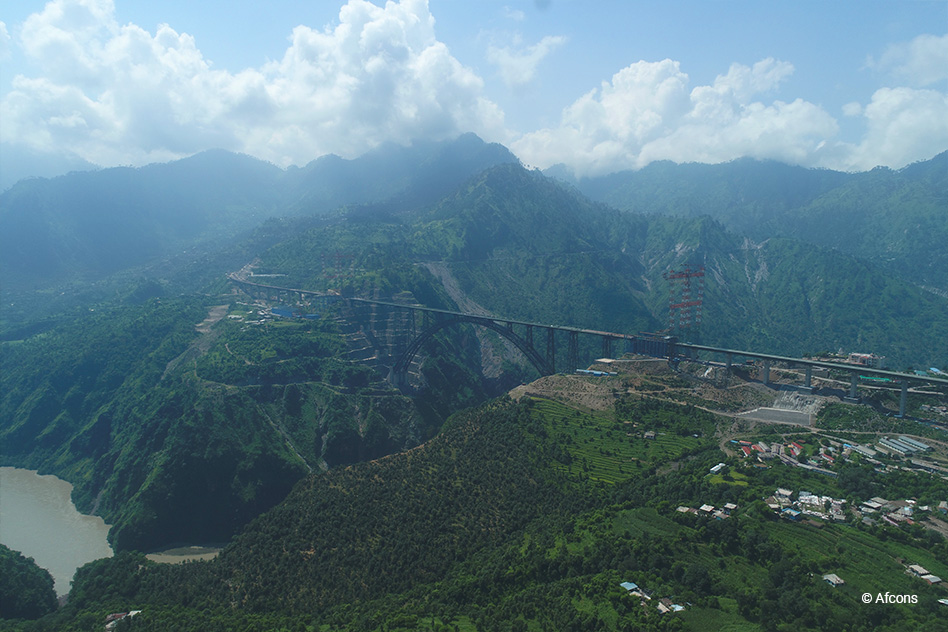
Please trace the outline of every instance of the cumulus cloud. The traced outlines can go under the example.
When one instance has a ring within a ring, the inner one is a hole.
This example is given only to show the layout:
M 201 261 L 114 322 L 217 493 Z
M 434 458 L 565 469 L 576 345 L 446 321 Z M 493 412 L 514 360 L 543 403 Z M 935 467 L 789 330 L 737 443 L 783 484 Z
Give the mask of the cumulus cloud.
M 513 148 L 526 162 L 543 166 L 559 163 L 570 165 L 580 175 L 594 175 L 625 168 L 637 168 L 655 160 L 721 162 L 744 156 L 799 162 L 816 152 L 823 140 L 837 133 L 836 121 L 818 106 L 799 99 L 789 103 L 778 101 L 767 104 L 754 99 L 777 88 L 793 71 L 792 65 L 771 59 L 762 60 L 751 67 L 735 64 L 710 85 L 688 89 L 689 79 L 676 61 L 667 59 L 659 62 L 637 62 L 621 70 L 599 88 L 588 93 L 564 110 L 559 127 L 526 134 L 513 144 Z
M 623 68 L 563 109 L 558 125 L 519 134 L 505 130 L 502 110 L 486 97 L 482 78 L 460 63 L 435 35 L 435 22 L 426 0 L 388 1 L 381 7 L 364 0 L 347 0 L 334 24 L 323 28 L 295 27 L 282 58 L 235 73 L 216 69 L 191 36 L 162 23 L 152 32 L 134 24 L 118 24 L 113 0 L 52 0 L 9 33 L 0 21 L 0 59 L 8 58 L 14 45 L 38 72 L 35 76 L 16 76 L 0 104 L 0 134 L 5 148 L 12 146 L 34 155 L 48 152 L 105 166 L 168 160 L 213 147 L 243 152 L 283 165 L 301 164 L 329 152 L 352 158 L 384 142 L 408 143 L 416 139 L 442 139 L 473 131 L 489 141 L 507 142 L 525 162 L 542 167 L 562 162 L 584 176 L 643 166 L 654 160 L 717 162 L 748 156 L 847 170 L 867 169 L 881 164 L 896 168 L 929 157 L 948 147 L 948 98 L 943 83 L 948 77 L 948 36 L 924 35 L 887 49 L 868 65 L 892 81 L 865 102 L 846 103 L 840 113 L 866 129 L 861 138 L 840 141 L 837 121 L 820 106 L 802 98 L 776 99 L 795 67 L 785 61 L 766 58 L 752 65 L 734 64 L 708 85 L 693 86 L 677 60 L 640 61 Z M 567 39 L 550 35 L 529 46 L 519 41 L 489 49 L 488 57 L 508 86 L 519 87 L 532 80 L 540 63 Z
M 504 82 L 509 88 L 529 83 L 534 77 L 539 63 L 549 54 L 568 40 L 563 36 L 545 36 L 537 43 L 526 48 L 502 47 L 490 46 L 487 51 L 487 60 L 497 66 Z
M 281 164 L 302 163 L 327 152 L 353 157 L 385 141 L 406 143 L 416 138 L 447 138 L 470 130 L 492 140 L 503 134 L 503 114 L 497 106 L 482 96 L 483 80 L 456 60 L 434 34 L 434 21 L 425 0 L 404 0 L 379 7 L 364 0 L 351 0 L 341 8 L 337 24 L 320 30 L 299 25 L 282 59 L 235 74 L 214 69 L 191 36 L 161 24 L 153 34 L 133 24 L 118 25 L 111 0 L 54 0 L 24 22 L 20 37 L 22 49 L 42 70 L 41 78 L 15 77 L 12 89 L 0 104 L 4 140 L 35 149 L 69 152 L 103 165 L 165 160 L 216 146 L 244 152 Z
M 860 143 L 851 146 L 843 145 L 844 150 L 831 164 L 836 168 L 855 171 L 867 170 L 880 165 L 898 168 L 919 160 L 929 158 L 948 148 L 948 95 L 932 90 L 922 90 L 904 87 L 880 89 L 873 94 L 871 101 L 857 113 L 866 119 L 867 131 Z
M 899 83 L 911 87 L 926 87 L 938 82 L 948 80 L 948 34 L 940 36 L 925 34 L 918 36 L 911 41 L 890 46 L 886 49 L 878 61 L 870 57 L 868 65 L 873 68 L 889 74 Z

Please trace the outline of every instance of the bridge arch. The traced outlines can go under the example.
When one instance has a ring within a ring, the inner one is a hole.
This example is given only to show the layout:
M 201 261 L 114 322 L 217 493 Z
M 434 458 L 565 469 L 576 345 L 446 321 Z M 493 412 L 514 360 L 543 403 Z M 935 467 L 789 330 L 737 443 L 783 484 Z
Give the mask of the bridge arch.
M 490 319 L 465 315 L 454 314 L 438 320 L 423 330 L 412 340 L 393 366 L 393 373 L 396 383 L 401 383 L 418 351 L 425 342 L 433 337 L 440 330 L 459 323 L 469 323 L 487 328 L 497 333 L 513 343 L 531 363 L 541 375 L 551 375 L 555 373 L 555 367 L 535 349 L 530 342 L 513 332 L 511 328 Z

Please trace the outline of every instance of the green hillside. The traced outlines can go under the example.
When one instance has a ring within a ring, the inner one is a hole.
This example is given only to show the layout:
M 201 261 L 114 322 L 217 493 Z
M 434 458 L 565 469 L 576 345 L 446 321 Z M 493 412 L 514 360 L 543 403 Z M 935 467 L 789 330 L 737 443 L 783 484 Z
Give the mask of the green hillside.
M 886 356 L 890 367 L 940 364 L 948 354 L 948 320 L 944 316 L 948 301 L 902 280 L 867 260 L 783 237 L 755 242 L 704 216 L 692 219 L 620 213 L 589 201 L 537 173 L 504 164 L 485 171 L 431 209 L 408 214 L 390 214 L 368 207 L 351 210 L 342 223 L 305 232 L 262 253 L 257 271 L 287 275 L 280 280 L 287 286 L 321 290 L 337 286 L 357 296 L 410 290 L 425 305 L 444 308 L 446 297 L 425 294 L 420 281 L 428 271 L 456 285 L 461 294 L 452 301 L 469 301 L 502 317 L 630 333 L 667 327 L 669 288 L 663 274 L 689 265 L 706 267 L 702 330 L 682 335 L 712 345 L 796 355 L 827 349 L 864 350 Z M 340 253 L 345 257 L 344 275 L 332 265 Z
M 309 471 L 376 457 L 413 446 L 435 432 L 449 411 L 483 400 L 488 395 L 464 363 L 473 362 L 463 347 L 449 343 L 436 349 L 422 370 L 432 388 L 428 395 L 411 399 L 384 385 L 372 370 L 345 360 L 345 344 L 333 319 L 276 322 L 258 329 L 224 317 L 242 313 L 239 307 L 209 305 L 206 297 L 150 299 L 139 305 L 104 308 L 27 340 L 3 343 L 3 357 L 0 440 L 4 463 L 55 473 L 75 484 L 74 501 L 87 511 L 94 507 L 113 527 L 109 537 L 117 549 L 146 549 L 180 541 L 222 541 L 260 512 L 279 502 L 296 482 Z M 206 318 L 219 320 L 196 331 L 195 325 Z M 446 381 L 467 389 L 451 390 L 439 386 Z
M 37 619 L 55 611 L 58 605 L 52 576 L 45 570 L 39 567 L 32 558 L 28 558 L 0 543 L 0 621 L 7 619 Z
M 386 299 L 536 322 L 631 334 L 667 326 L 669 287 L 663 275 L 684 265 L 704 266 L 703 326 L 681 337 L 728 348 L 801 356 L 824 349 L 872 352 L 886 356 L 891 368 L 942 366 L 948 357 L 948 299 L 908 283 L 882 262 L 789 237 L 751 238 L 708 216 L 664 216 L 615 210 L 518 164 L 496 164 L 424 201 L 425 179 L 492 163 L 502 151 L 467 138 L 452 163 L 444 147 L 430 147 L 416 154 L 432 169 L 422 174 L 391 166 L 391 182 L 335 211 L 268 222 L 241 239 L 191 249 L 159 262 L 127 269 L 130 259 L 112 262 L 121 271 L 96 284 L 45 279 L 35 293 L 26 284 L 6 295 L 0 349 L 0 460 L 62 476 L 74 485 L 74 500 L 114 526 L 109 536 L 120 556 L 88 566 L 78 575 L 70 607 L 35 624 L 35 629 L 90 629 L 110 613 L 148 607 L 141 629 L 937 629 L 935 591 L 925 595 L 920 607 L 858 608 L 859 592 L 915 589 L 899 574 L 896 559 L 915 558 L 947 575 L 943 542 L 909 529 L 903 537 L 854 524 L 822 527 L 777 522 L 759 502 L 787 477 L 801 488 L 853 494 L 847 482 L 873 476 L 871 468 L 840 478 L 840 483 L 788 468 L 747 469 L 740 476 L 706 478 L 707 469 L 722 459 L 719 421 L 697 407 L 674 403 L 665 390 L 616 380 L 605 404 L 587 407 L 531 398 L 484 402 L 538 375 L 525 359 L 498 336 L 471 325 L 443 329 L 418 352 L 408 388 L 397 390 L 385 380 L 397 347 L 407 342 L 412 324 L 383 309 L 362 311 L 346 297 Z M 168 567 L 146 564 L 138 552 L 176 543 L 226 542 L 238 535 L 215 563 Z M 227 272 L 247 275 L 266 284 L 330 292 L 334 300 L 304 305 L 298 295 L 263 300 L 241 292 L 227 281 Z M 681 615 L 663 617 L 639 606 L 618 583 L 632 580 L 688 606 Z M 733 519 L 714 521 L 674 511 L 676 507 L 733 502 L 743 509 Z M 825 190 L 817 196 L 790 197 L 786 209 L 813 205 L 843 185 L 837 174 L 804 174 Z M 343 187 L 308 198 L 290 187 L 293 213 L 318 210 L 316 199 L 339 201 Z M 814 576 L 845 572 L 851 587 L 835 591 Z M 602 353 L 598 340 L 580 345 L 580 363 Z M 912 179 L 937 183 L 937 171 L 915 165 Z M 68 257 L 95 250 L 76 234 Z M 310 318 L 281 318 L 272 309 L 281 304 Z M 367 163 L 330 162 L 336 172 L 363 169 Z M 943 491 L 939 478 L 909 495 Z M 213 191 L 200 204 L 219 212 Z M 676 401 L 706 404 L 691 392 Z M 654 394 L 642 401 L 628 389 Z
M 948 152 L 895 171 L 881 167 L 865 173 L 846 173 L 809 169 L 747 159 L 717 165 L 654 163 L 640 170 L 581 180 L 575 184 L 584 194 L 617 208 L 641 213 L 688 217 L 709 215 L 730 229 L 759 241 L 775 237 L 791 238 L 858 256 L 892 271 L 910 284 L 928 285 L 948 291 L 948 253 L 943 245 L 948 239 Z
M 782 484 L 859 501 L 834 479 L 778 464 L 764 470 L 735 463 L 725 477 L 708 477 L 708 468 L 723 458 L 713 437 L 720 420 L 696 408 L 632 396 L 620 399 L 614 408 L 591 412 L 562 401 L 502 399 L 454 417 L 437 437 L 412 451 L 311 476 L 299 484 L 281 505 L 257 519 L 214 561 L 175 566 L 154 564 L 131 552 L 90 564 L 79 571 L 69 605 L 45 622 L 70 631 L 111 611 L 141 610 L 134 629 L 172 629 L 183 622 L 202 629 L 373 630 L 777 630 L 782 629 L 943 630 L 942 591 L 904 573 L 903 566 L 910 559 L 941 575 L 947 571 L 945 538 L 925 530 L 867 526 L 855 520 L 845 523 L 797 523 L 778 518 L 760 500 Z M 926 498 L 948 495 L 948 484 L 908 477 L 903 490 Z M 917 604 L 862 604 L 862 593 L 915 594 Z M 725 519 L 679 512 L 678 507 L 737 505 Z M 683 612 L 661 615 L 655 605 L 662 599 L 684 606 Z M 626 593 L 620 582 L 634 582 L 649 592 L 650 600 Z M 845 578 L 846 584 L 833 589 L 821 577 L 829 572 Z M 657 431 L 661 441 L 643 438 L 644 430 Z
M 249 241 L 178 268 L 165 266 L 165 279 L 139 280 L 111 298 L 32 322 L 25 310 L 22 323 L 6 332 L 0 377 L 0 453 L 6 462 L 58 474 L 73 483 L 80 508 L 95 508 L 113 525 L 112 540 L 120 549 L 143 549 L 177 541 L 225 540 L 247 521 L 278 502 L 308 471 L 370 459 L 411 447 L 433 435 L 451 412 L 476 404 L 537 375 L 521 355 L 472 327 L 445 330 L 422 351 L 412 380 L 418 391 L 400 394 L 385 381 L 385 374 L 349 357 L 352 333 L 369 326 L 348 313 L 344 302 L 327 308 L 317 320 L 270 321 L 222 279 L 227 261 L 233 271 L 253 260 L 255 272 L 288 287 L 340 291 L 344 297 L 404 297 L 432 308 L 484 310 L 503 317 L 626 333 L 661 330 L 667 319 L 668 287 L 662 274 L 690 263 L 706 266 L 702 330 L 682 335 L 713 345 L 789 355 L 839 348 L 885 354 L 890 366 L 933 366 L 948 356 L 947 300 L 895 280 L 877 267 L 848 255 L 784 239 L 755 243 L 729 232 L 711 218 L 667 218 L 621 213 L 596 204 L 542 176 L 513 164 L 487 169 L 435 205 L 401 213 L 373 205 L 352 207 L 327 217 L 267 224 Z M 580 347 L 581 363 L 602 354 L 597 340 Z

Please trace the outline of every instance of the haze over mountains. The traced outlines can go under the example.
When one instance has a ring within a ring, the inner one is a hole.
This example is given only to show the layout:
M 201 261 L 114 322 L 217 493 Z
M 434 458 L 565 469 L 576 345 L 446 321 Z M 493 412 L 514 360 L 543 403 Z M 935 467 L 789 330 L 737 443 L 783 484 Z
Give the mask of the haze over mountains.
M 944 246 L 948 232 L 948 151 L 929 160 L 915 163 L 897 171 L 882 167 L 866 172 L 849 174 L 827 170 L 809 169 L 772 162 L 744 159 L 720 165 L 653 163 L 638 171 L 626 171 L 599 178 L 586 178 L 573 182 L 582 193 L 619 209 L 643 213 L 686 217 L 711 216 L 730 230 L 759 241 L 774 237 L 786 237 L 848 253 L 881 265 L 914 283 L 948 289 L 948 250 Z
M 183 160 L 137 168 L 116 168 L 74 173 L 50 179 L 26 179 L 0 195 L 0 220 L 6 228 L 0 238 L 0 260 L 6 285 L 32 280 L 39 284 L 76 277 L 94 278 L 145 263 L 197 244 L 218 241 L 254 227 L 271 217 L 324 214 L 341 206 L 382 201 L 401 207 L 430 203 L 481 169 L 503 162 L 516 162 L 516 158 L 500 145 L 487 145 L 471 134 L 450 143 L 420 143 L 410 148 L 390 145 L 352 161 L 326 155 L 304 167 L 284 170 L 248 156 L 210 150 Z
M 34 178 L 19 183 L 0 196 L 0 219 L 7 228 L 2 236 L 0 255 L 7 284 L 32 276 L 64 278 L 72 274 L 101 274 L 139 265 L 179 248 L 247 230 L 269 217 L 321 214 L 345 205 L 382 202 L 403 209 L 429 204 L 487 166 L 519 161 L 501 145 L 486 144 L 470 134 L 448 143 L 419 143 L 409 148 L 391 144 L 352 161 L 326 155 L 302 168 L 281 169 L 247 156 L 212 150 L 173 163 L 75 173 L 51 179 Z M 639 170 L 574 181 L 555 167 L 546 173 L 569 180 L 585 195 L 618 209 L 644 214 L 689 217 L 710 216 L 735 232 L 759 241 L 774 237 L 787 237 L 853 254 L 885 266 L 914 283 L 948 290 L 948 253 L 940 247 L 948 233 L 944 211 L 948 152 L 897 171 L 884 168 L 851 174 L 746 159 L 718 165 L 655 163 Z
M 336 209 L 347 208 L 350 217 L 399 231 L 404 251 L 395 256 L 448 262 L 473 295 L 497 314 L 521 318 L 546 318 L 587 327 L 658 328 L 667 315 L 661 273 L 688 263 L 709 268 L 704 341 L 733 346 L 754 346 L 794 354 L 821 349 L 868 347 L 898 364 L 938 362 L 937 346 L 909 343 L 910 332 L 937 341 L 943 325 L 937 315 L 948 287 L 948 216 L 944 205 L 948 178 L 948 152 L 896 172 L 884 168 L 854 175 L 750 160 L 717 165 L 655 164 L 642 170 L 559 185 L 535 172 L 527 174 L 508 150 L 469 134 L 450 142 L 386 147 L 351 161 L 328 155 L 300 169 L 283 170 L 246 156 L 213 150 L 176 162 L 134 169 L 120 168 L 23 181 L 0 196 L 0 273 L 5 293 L 81 285 L 123 271 L 158 279 L 186 261 L 204 261 L 197 267 L 209 271 L 229 258 L 224 254 L 208 258 L 209 249 L 237 253 L 227 242 L 274 217 L 295 218 L 267 238 L 271 244 L 312 225 L 314 218 L 336 223 Z M 521 287 L 551 274 L 580 275 L 571 291 Z M 474 277 L 504 267 L 486 285 L 505 289 L 480 297 Z M 300 256 L 274 267 L 303 266 L 294 282 L 306 286 L 307 258 Z M 15 306 L 7 311 L 7 323 L 23 318 Z M 587 202 L 579 191 L 622 212 Z M 357 237 L 347 250 L 366 248 Z M 575 292 L 599 293 L 579 300 Z M 578 282 L 589 273 L 599 281 Z
M 622 333 L 661 330 L 667 326 L 669 293 L 664 273 L 690 265 L 706 268 L 703 326 L 681 335 L 712 345 L 796 356 L 839 348 L 883 354 L 893 368 L 943 366 L 948 355 L 948 296 L 945 154 L 901 170 L 846 174 L 746 160 L 715 166 L 658 164 L 642 171 L 568 183 L 523 167 L 506 148 L 466 135 L 451 142 L 387 147 L 352 161 L 326 156 L 301 169 L 283 170 L 248 157 L 215 150 L 172 163 L 23 181 L 0 196 L 3 370 L 0 374 L 0 458 L 4 463 L 54 473 L 74 483 L 77 504 L 106 518 L 116 550 L 146 550 L 183 542 L 225 541 L 245 532 L 222 566 L 175 584 L 215 608 L 228 599 L 224 585 L 260 611 L 275 612 L 269 572 L 300 579 L 284 606 L 296 614 L 366 598 L 357 576 L 390 577 L 393 591 L 410 591 L 448 572 L 467 572 L 421 542 L 455 543 L 459 564 L 498 554 L 532 520 L 547 539 L 553 513 L 588 511 L 604 498 L 595 484 L 571 501 L 570 483 L 549 459 L 564 463 L 572 432 L 533 418 L 529 405 L 495 404 L 441 429 L 449 416 L 539 377 L 533 366 L 500 339 L 469 326 L 433 337 L 412 369 L 413 388 L 401 392 L 386 381 L 380 338 L 396 338 L 382 313 L 366 318 L 328 307 L 318 318 L 275 320 L 228 284 L 226 275 L 249 265 L 277 286 L 422 303 L 430 307 Z M 424 562 L 417 578 L 399 549 L 390 518 L 364 523 L 368 545 L 338 540 L 345 524 L 323 529 L 321 516 L 341 514 L 349 483 L 371 508 L 393 493 L 391 516 L 419 510 L 426 472 L 445 472 L 437 494 L 448 499 L 455 484 L 471 492 L 437 515 L 438 525 L 417 525 L 403 549 Z M 712 423 L 686 407 L 655 411 L 648 406 L 634 413 L 675 432 L 690 439 L 674 448 L 694 476 L 719 458 Z M 337 569 L 356 559 L 355 572 L 338 572 L 336 589 L 316 589 L 311 559 Z M 138 562 L 133 556 L 89 572 L 124 573 Z M 664 484 L 650 479 L 621 492 L 639 498 Z M 279 551 L 303 551 L 310 536 L 329 548 L 296 558 Z M 86 577 L 79 604 L 100 598 Z M 395 565 L 375 568 L 371 551 L 383 551 Z M 605 420 L 604 432 L 627 436 L 623 424 Z M 534 483 L 511 488 L 512 471 Z M 478 595 L 492 581 L 475 572 Z M 620 478 L 645 470 L 638 460 Z M 543 574 L 539 552 L 530 572 Z M 423 450 L 383 459 L 425 443 Z M 346 466 L 382 458 L 367 468 Z

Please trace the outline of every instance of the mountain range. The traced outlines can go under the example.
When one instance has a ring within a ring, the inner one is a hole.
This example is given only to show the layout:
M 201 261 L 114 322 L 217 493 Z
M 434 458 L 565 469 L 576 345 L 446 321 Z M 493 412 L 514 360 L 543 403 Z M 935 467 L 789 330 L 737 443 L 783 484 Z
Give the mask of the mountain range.
M 267 218 L 323 214 L 342 206 L 384 201 L 395 209 L 431 203 L 469 177 L 491 165 L 517 160 L 501 145 L 483 143 L 474 135 L 463 136 L 450 143 L 420 143 L 408 148 L 390 144 L 352 161 L 329 155 L 300 168 L 284 170 L 248 156 L 221 151 L 207 151 L 179 161 L 136 168 L 114 168 L 70 174 L 50 179 L 34 178 L 21 181 L 0 195 L 0 268 L 6 288 L 35 288 L 76 279 L 91 281 L 125 269 L 149 264 L 183 250 L 212 245 L 260 225 Z
M 758 241 L 778 237 L 790 238 L 856 256 L 881 266 L 914 284 L 932 286 L 944 292 L 948 287 L 948 205 L 948 151 L 929 160 L 913 164 L 897 171 L 882 167 L 858 174 L 797 167 L 774 162 L 743 159 L 719 165 L 653 163 L 638 171 L 625 171 L 598 178 L 586 178 L 572 182 L 583 194 L 618 209 L 641 213 L 686 217 L 711 216 L 730 230 Z
M 113 524 L 110 540 L 118 551 L 140 551 L 183 542 L 226 541 L 243 532 L 233 550 L 197 580 L 158 574 L 163 603 L 176 603 L 168 585 L 213 610 L 229 599 L 252 605 L 253 612 L 342 613 L 348 600 L 365 601 L 369 593 L 407 595 L 426 586 L 446 591 L 475 591 L 485 605 L 503 576 L 513 537 L 541 538 L 527 572 L 543 575 L 545 556 L 559 560 L 555 569 L 564 600 L 584 562 L 560 551 L 550 516 L 563 511 L 602 537 L 591 515 L 604 496 L 550 467 L 550 459 L 568 462 L 568 439 L 525 404 L 495 403 L 444 424 L 453 413 L 487 402 L 539 376 L 525 358 L 493 334 L 471 326 L 443 330 L 422 349 L 412 369 L 412 388 L 400 391 L 386 381 L 386 345 L 411 329 L 382 310 L 355 316 L 345 297 L 380 298 L 520 320 L 626 333 L 664 330 L 669 318 L 668 271 L 704 268 L 702 326 L 674 333 L 702 343 L 793 356 L 841 349 L 884 354 L 892 367 L 948 365 L 948 282 L 942 262 L 948 237 L 944 155 L 899 171 L 842 174 L 747 160 L 716 166 L 663 164 L 603 179 L 568 182 L 523 168 L 507 149 L 467 135 L 452 142 L 386 147 L 353 161 L 330 157 L 287 171 L 245 156 L 212 151 L 173 163 L 22 181 L 0 196 L 3 370 L 0 374 L 0 460 L 58 475 L 74 484 L 76 504 Z M 239 269 L 275 285 L 324 293 L 340 300 L 303 319 L 278 319 L 227 281 Z M 640 418 L 687 419 L 692 437 L 675 452 L 693 475 L 718 459 L 711 422 L 685 406 L 671 411 L 638 411 Z M 348 527 L 320 519 L 343 515 L 350 483 L 367 508 L 388 502 L 392 519 L 367 515 L 363 541 L 336 541 L 329 531 Z M 95 574 L 133 573 L 141 561 L 133 554 L 86 571 L 76 603 L 98 603 Z M 700 546 L 689 553 L 693 576 L 674 580 L 705 597 L 718 577 Z M 436 520 L 398 535 L 426 485 L 444 506 L 429 514 Z M 625 502 L 663 486 L 653 478 L 609 497 L 610 516 Z M 266 585 L 267 568 L 296 579 L 292 595 Z M 679 528 L 650 514 L 637 516 L 674 535 Z M 371 561 L 381 542 L 405 543 L 384 547 L 389 562 Z M 622 422 L 599 420 L 608 432 L 624 433 Z M 914 269 L 910 260 L 928 249 L 932 255 Z M 601 349 L 581 347 L 582 358 L 596 358 Z M 488 575 L 475 570 L 480 560 L 491 562 Z M 731 586 L 728 599 L 753 589 Z M 144 598 L 136 583 L 125 594 Z

